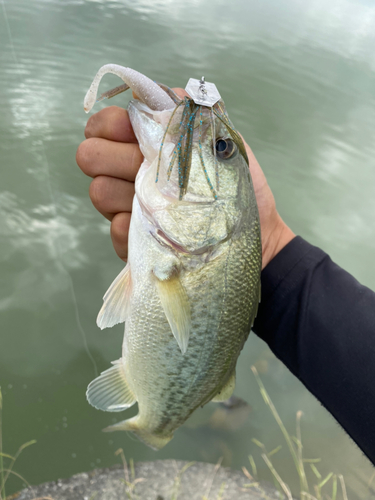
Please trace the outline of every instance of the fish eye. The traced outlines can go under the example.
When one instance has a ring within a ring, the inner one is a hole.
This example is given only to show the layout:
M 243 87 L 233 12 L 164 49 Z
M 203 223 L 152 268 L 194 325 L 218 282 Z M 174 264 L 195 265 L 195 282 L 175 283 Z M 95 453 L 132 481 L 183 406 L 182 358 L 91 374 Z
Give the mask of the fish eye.
M 227 160 L 233 157 L 237 151 L 237 147 L 233 140 L 229 138 L 218 138 L 216 141 L 215 147 L 216 151 L 216 154 L 220 159 Z

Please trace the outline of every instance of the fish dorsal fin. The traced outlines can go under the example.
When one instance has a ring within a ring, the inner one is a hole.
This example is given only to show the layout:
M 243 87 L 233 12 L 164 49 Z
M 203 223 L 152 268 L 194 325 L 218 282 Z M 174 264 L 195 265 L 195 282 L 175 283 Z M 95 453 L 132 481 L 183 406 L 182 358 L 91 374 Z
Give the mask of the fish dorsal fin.
M 87 389 L 86 396 L 89 403 L 96 408 L 105 411 L 117 412 L 122 411 L 130 407 L 136 402 L 136 398 L 128 386 L 125 376 L 123 363 L 122 359 L 113 362 L 114 366 L 106 370 L 90 383 Z
M 232 374 L 227 382 L 220 391 L 212 400 L 214 402 L 222 402 L 228 400 L 232 395 L 235 387 L 236 379 L 235 372 L 232 373 L 234 374 Z
M 97 318 L 97 325 L 102 329 L 113 326 L 126 320 L 128 305 L 131 292 L 131 276 L 129 263 L 125 267 L 115 279 L 103 297 L 104 302 Z
M 173 334 L 181 350 L 182 354 L 186 352 L 188 344 L 191 326 L 191 316 L 189 302 L 186 292 L 181 283 L 179 276 L 175 274 L 166 279 L 160 279 L 156 277 L 157 288 L 163 309 L 170 326 Z

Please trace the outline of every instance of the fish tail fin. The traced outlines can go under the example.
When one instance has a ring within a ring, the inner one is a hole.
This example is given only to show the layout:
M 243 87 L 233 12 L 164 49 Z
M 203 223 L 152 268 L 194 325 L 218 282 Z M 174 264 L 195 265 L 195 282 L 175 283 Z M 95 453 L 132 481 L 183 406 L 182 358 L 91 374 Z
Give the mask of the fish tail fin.
M 139 416 L 134 417 L 120 422 L 110 426 L 103 429 L 103 432 L 122 431 L 130 431 L 134 433 L 140 440 L 150 447 L 155 450 L 159 450 L 165 446 L 173 437 L 173 434 L 165 435 L 156 434 L 151 431 L 150 430 L 139 425 Z

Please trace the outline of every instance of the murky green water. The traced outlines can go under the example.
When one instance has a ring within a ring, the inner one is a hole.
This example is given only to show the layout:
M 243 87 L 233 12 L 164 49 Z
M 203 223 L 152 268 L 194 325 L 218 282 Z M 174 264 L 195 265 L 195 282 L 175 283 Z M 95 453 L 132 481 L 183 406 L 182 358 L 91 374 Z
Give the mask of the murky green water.
M 88 197 L 89 181 L 75 165 L 75 153 L 87 118 L 82 109 L 82 99 L 97 69 L 108 61 L 127 65 L 171 86 L 184 86 L 189 78 L 203 75 L 217 84 L 232 119 L 252 147 L 272 187 L 282 216 L 297 233 L 329 252 L 334 259 L 370 288 L 375 288 L 375 221 L 375 152 L 373 133 L 375 126 L 375 4 L 369 0 L 278 0 L 192 1 L 151 0 L 91 1 L 73 0 L 0 0 L 0 140 L 1 154 L 0 229 L 0 299 L 1 321 L 0 382 L 4 397 L 3 423 L 5 452 L 13 453 L 22 442 L 37 438 L 37 443 L 22 454 L 16 469 L 33 484 L 119 462 L 114 452 L 122 446 L 126 455 L 140 461 L 161 458 L 216 461 L 223 455 L 225 464 L 237 468 L 248 464 L 248 454 L 260 457 L 253 436 L 272 449 L 284 440 L 263 402 L 249 366 L 258 362 L 264 383 L 289 430 L 293 432 L 296 410 L 304 410 L 303 433 L 305 456 L 322 458 L 321 474 L 331 471 L 345 474 L 351 498 L 370 496 L 366 484 L 372 473 L 371 466 L 334 420 L 253 334 L 239 360 L 237 394 L 253 406 L 247 422 L 237 430 L 216 429 L 209 422 L 215 408 L 212 404 L 197 413 L 164 450 L 155 453 L 125 433 L 103 434 L 99 431 L 114 421 L 113 415 L 94 410 L 85 400 L 85 388 L 92 378 L 119 356 L 123 327 L 101 332 L 94 323 L 104 291 L 123 265 L 112 250 L 108 224 L 93 208 Z M 298 481 L 285 447 L 273 460 L 282 477 L 296 489 Z M 120 82 L 110 75 L 103 82 L 104 91 Z M 126 105 L 128 95 L 116 97 L 113 104 Z M 15 481 L 9 484 L 8 494 L 22 486 Z M 259 458 L 260 476 L 269 477 Z

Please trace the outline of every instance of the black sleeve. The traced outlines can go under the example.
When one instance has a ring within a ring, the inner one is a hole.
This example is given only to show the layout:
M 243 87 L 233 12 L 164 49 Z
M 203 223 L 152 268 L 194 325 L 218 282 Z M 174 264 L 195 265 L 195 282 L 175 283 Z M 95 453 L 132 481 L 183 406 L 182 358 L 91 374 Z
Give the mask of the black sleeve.
M 299 237 L 295 237 L 266 267 L 261 274 L 262 295 L 257 317 L 253 329 L 257 335 L 265 341 L 274 353 L 336 419 L 372 462 L 375 463 L 375 293 L 361 284 L 348 273 L 334 263 L 326 253 Z

